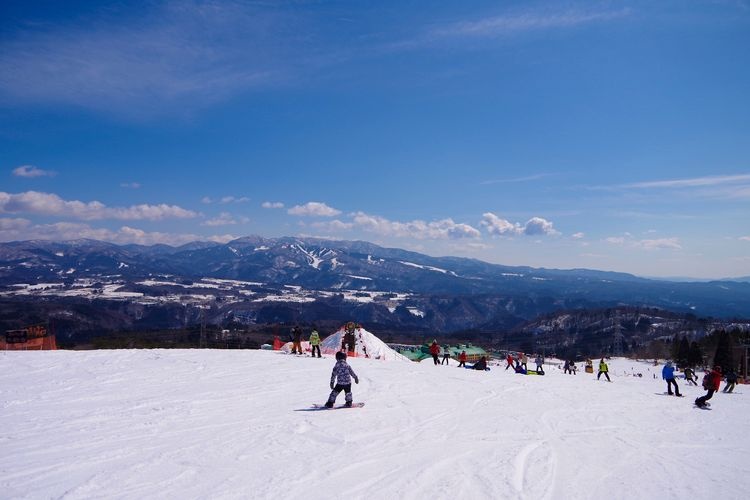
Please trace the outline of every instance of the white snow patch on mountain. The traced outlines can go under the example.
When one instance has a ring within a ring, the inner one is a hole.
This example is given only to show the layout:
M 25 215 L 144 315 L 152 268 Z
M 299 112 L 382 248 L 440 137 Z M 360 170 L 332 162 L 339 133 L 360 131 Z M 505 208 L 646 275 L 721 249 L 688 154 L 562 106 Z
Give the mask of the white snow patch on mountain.
M 344 276 L 346 276 L 355 279 L 364 280 L 368 280 L 372 281 L 372 278 L 363 276 L 351 275 L 348 274 Z
M 438 272 L 445 274 L 448 274 L 453 276 L 457 276 L 455 272 L 431 266 L 421 265 L 414 263 L 403 261 L 398 261 L 402 264 L 411 267 Z
M 407 307 L 408 312 L 415 316 L 422 318 L 425 316 L 425 312 L 415 307 Z

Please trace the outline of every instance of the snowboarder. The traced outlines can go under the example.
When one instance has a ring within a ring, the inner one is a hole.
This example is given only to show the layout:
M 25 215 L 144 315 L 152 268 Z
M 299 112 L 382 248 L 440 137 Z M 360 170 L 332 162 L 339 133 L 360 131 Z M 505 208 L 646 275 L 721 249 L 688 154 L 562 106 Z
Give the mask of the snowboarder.
M 466 364 L 467 359 L 467 355 L 465 351 L 464 349 L 459 356 L 459 367 L 466 367 L 465 362 Z
M 339 393 L 343 390 L 345 393 L 345 407 L 352 407 L 353 396 L 351 389 L 351 380 L 358 384 L 358 377 L 350 366 L 346 361 L 346 354 L 343 352 L 337 352 L 335 356 L 337 361 L 332 371 L 330 382 L 330 387 L 332 390 L 327 401 L 324 406 L 328 408 L 332 408 Z
M 443 358 L 441 362 L 441 366 L 443 364 L 449 364 L 450 354 L 449 350 L 447 345 L 443 347 Z
M 684 375 L 688 385 L 692 383 L 695 386 L 697 386 L 697 377 L 693 369 L 689 367 L 688 367 L 684 369 Z
M 607 379 L 607 381 L 611 382 L 611 380 L 608 374 L 608 364 L 604 361 L 603 357 L 600 361 L 599 366 L 599 371 L 597 377 L 598 381 L 600 377 L 603 373 Z
M 732 393 L 733 390 L 737 381 L 737 376 L 734 370 L 730 369 L 726 376 L 726 385 L 722 392 L 727 393 Z
M 302 355 L 303 353 L 301 342 L 302 331 L 299 327 L 295 325 L 296 326 L 292 327 L 291 334 L 292 342 L 293 344 L 291 354 L 298 354 Z
M 310 337 L 309 341 L 311 346 L 311 353 L 312 357 L 315 357 L 315 353 L 317 349 L 317 358 L 321 358 L 320 344 L 321 340 L 318 332 L 314 326 L 313 328 Z
M 544 361 L 542 357 L 542 356 L 537 354 L 536 359 L 535 357 L 536 371 L 539 372 L 543 372 L 543 365 Z
M 473 367 L 474 370 L 488 370 L 487 364 L 487 360 L 485 356 L 482 356 L 481 359 L 474 364 Z
M 708 405 L 707 401 L 712 398 L 714 393 L 719 390 L 722 378 L 721 367 L 717 365 L 711 372 L 706 373 L 703 380 L 703 388 L 707 390 L 707 394 L 695 400 L 695 405 L 700 408 L 702 408 Z
M 667 361 L 662 371 L 662 378 L 667 382 L 668 394 L 673 396 L 672 389 L 672 385 L 674 385 L 675 391 L 674 396 L 681 397 L 678 386 L 675 379 L 674 372 L 675 369 L 671 361 Z
M 440 353 L 440 348 L 439 344 L 437 344 L 436 340 L 434 340 L 429 349 L 429 351 L 433 357 L 434 365 L 438 365 L 440 364 L 438 359 L 439 351 Z
M 572 372 L 570 369 L 570 362 L 567 360 L 566 360 L 563 368 L 564 374 L 571 374 Z
M 506 370 L 510 368 L 513 368 L 513 356 L 509 353 L 506 358 L 507 363 Z

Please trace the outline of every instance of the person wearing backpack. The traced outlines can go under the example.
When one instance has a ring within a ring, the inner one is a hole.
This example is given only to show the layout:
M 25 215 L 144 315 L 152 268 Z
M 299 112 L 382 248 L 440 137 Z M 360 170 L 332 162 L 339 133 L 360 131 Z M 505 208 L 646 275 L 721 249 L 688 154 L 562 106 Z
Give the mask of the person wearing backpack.
M 714 393 L 719 390 L 722 378 L 721 367 L 717 365 L 711 372 L 707 372 L 702 381 L 703 388 L 707 390 L 707 394 L 695 400 L 695 404 L 699 409 L 710 405 L 707 401 L 711 399 Z

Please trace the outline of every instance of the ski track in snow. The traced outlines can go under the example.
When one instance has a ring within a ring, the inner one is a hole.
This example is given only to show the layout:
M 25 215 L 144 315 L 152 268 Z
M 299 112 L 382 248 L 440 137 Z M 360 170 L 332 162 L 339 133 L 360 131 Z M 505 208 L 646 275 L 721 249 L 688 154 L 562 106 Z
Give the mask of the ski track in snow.
M 448 366 L 360 359 L 349 360 L 361 381 L 353 386 L 354 401 L 367 401 L 365 408 L 328 412 L 294 412 L 326 400 L 333 361 L 262 351 L 170 350 L 0 352 L 0 484 L 3 498 L 343 498 L 507 498 L 522 499 L 743 498 L 750 483 L 743 464 L 750 439 L 742 425 L 750 407 L 744 395 L 714 395 L 712 413 L 693 410 L 691 401 L 704 391 L 680 383 L 685 398 L 660 397 L 664 382 L 650 378 L 661 369 L 637 364 L 643 378 L 619 376 L 636 363 L 618 359 L 611 364 L 614 383 L 596 382 L 591 374 L 565 375 L 552 366 L 546 376 L 520 376 L 496 367 L 485 373 Z M 711 472 L 702 469 L 708 459 Z

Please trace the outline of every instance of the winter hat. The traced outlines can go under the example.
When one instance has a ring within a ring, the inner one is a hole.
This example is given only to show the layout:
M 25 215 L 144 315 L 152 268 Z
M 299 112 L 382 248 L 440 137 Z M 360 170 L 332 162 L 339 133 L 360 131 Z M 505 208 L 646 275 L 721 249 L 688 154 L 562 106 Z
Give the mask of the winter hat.
M 336 353 L 335 358 L 337 361 L 340 360 L 346 360 L 347 356 L 345 352 L 340 351 Z

